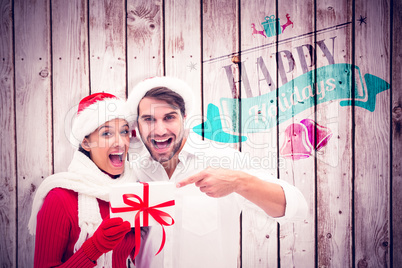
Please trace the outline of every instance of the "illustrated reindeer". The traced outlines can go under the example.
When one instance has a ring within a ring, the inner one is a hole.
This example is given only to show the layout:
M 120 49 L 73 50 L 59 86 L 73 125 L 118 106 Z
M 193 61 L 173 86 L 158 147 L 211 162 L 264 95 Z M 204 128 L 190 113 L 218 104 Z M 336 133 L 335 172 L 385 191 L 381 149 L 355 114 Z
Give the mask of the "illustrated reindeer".
M 282 28 L 282 32 L 284 32 L 285 28 L 286 28 L 290 25 L 292 25 L 292 29 L 293 27 L 293 23 L 290 19 L 290 15 L 288 14 L 286 14 L 287 22 L 281 26 Z
M 253 30 L 252 34 L 254 38 L 254 34 L 260 34 L 264 36 L 264 37 L 268 37 L 266 36 L 264 31 L 260 31 L 256 30 L 254 22 L 253 24 L 252 22 L 251 27 Z

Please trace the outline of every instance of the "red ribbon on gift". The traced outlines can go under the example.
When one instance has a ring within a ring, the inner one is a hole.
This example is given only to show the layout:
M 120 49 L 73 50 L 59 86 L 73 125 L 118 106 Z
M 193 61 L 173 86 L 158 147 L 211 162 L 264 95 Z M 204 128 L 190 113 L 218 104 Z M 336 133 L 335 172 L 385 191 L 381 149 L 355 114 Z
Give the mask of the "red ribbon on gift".
M 138 211 L 135 216 L 135 240 L 136 244 L 135 249 L 134 258 L 138 255 L 140 247 L 141 239 L 140 232 L 140 213 L 143 212 L 143 225 L 148 227 L 148 219 L 150 214 L 162 227 L 163 233 L 161 245 L 158 252 L 154 255 L 158 255 L 163 248 L 165 243 L 166 237 L 164 226 L 170 226 L 174 224 L 174 219 L 167 213 L 156 208 L 166 207 L 175 205 L 175 201 L 171 200 L 166 202 L 149 207 L 149 184 L 145 182 L 140 182 L 144 185 L 143 190 L 143 201 L 140 196 L 133 194 L 123 194 L 123 202 L 131 207 L 127 207 L 115 208 L 111 207 L 111 211 L 114 213 L 128 212 L 133 211 Z M 172 222 L 170 223 L 163 219 L 163 217 L 170 218 Z M 138 202 L 131 199 L 134 198 L 138 200 Z

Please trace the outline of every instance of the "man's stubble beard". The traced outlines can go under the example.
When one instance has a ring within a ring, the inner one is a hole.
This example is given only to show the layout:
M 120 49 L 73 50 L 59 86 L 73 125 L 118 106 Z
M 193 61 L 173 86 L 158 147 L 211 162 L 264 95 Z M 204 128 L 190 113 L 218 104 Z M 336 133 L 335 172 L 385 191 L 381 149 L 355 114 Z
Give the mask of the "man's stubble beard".
M 148 144 L 144 142 L 142 135 L 141 136 L 142 141 L 145 146 L 153 159 L 161 164 L 168 161 L 174 157 L 175 155 L 180 149 L 183 141 L 184 135 L 185 134 L 181 133 L 182 134 L 179 142 L 176 142 L 172 151 L 168 158 L 161 156 L 160 155 L 159 159 L 154 155 L 152 150 Z

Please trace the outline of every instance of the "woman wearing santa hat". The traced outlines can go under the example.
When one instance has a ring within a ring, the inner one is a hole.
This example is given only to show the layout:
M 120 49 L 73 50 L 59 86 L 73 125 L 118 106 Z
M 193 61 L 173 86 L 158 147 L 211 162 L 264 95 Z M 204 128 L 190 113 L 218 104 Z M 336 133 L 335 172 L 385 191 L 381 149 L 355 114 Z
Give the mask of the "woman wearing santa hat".
M 122 108 L 124 102 L 113 95 L 106 93 L 96 93 L 82 99 L 79 105 L 77 114 L 73 123 L 70 141 L 78 149 L 75 153 L 67 172 L 57 173 L 46 178 L 37 189 L 33 204 L 29 227 L 31 233 L 36 234 L 34 263 L 34 267 L 126 267 L 127 257 L 133 257 L 135 243 L 135 237 L 129 223 L 119 218 L 109 218 L 109 191 L 111 186 L 125 183 L 130 180 L 128 174 L 124 177 L 125 164 L 129 143 L 129 126 Z

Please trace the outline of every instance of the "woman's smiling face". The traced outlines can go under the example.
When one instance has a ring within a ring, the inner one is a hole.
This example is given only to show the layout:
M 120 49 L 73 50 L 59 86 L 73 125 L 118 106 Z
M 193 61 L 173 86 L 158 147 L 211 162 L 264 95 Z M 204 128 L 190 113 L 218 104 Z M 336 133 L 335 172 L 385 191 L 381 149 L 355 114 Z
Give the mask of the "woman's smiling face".
M 92 160 L 100 169 L 109 174 L 114 175 L 119 175 L 123 173 L 124 169 L 124 163 L 127 155 L 129 144 L 129 127 L 127 121 L 123 119 L 115 119 L 110 121 L 109 121 L 102 125 L 88 136 L 84 140 L 81 144 L 84 150 L 88 151 Z

